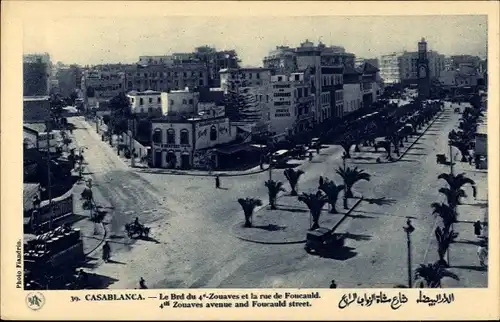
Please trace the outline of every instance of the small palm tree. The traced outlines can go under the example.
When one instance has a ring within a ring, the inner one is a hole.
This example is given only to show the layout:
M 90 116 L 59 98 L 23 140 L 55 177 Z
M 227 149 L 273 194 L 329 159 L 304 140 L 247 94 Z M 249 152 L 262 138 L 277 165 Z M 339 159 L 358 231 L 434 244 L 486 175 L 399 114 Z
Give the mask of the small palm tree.
M 344 190 L 344 185 L 336 185 L 334 181 L 330 181 L 328 178 L 324 178 L 323 183 L 319 185 L 319 190 L 323 191 L 326 195 L 329 203 L 331 207 L 330 212 L 331 213 L 337 213 L 336 206 L 336 201 L 337 203 L 339 193 L 343 190 Z
M 352 146 L 354 143 L 352 139 L 348 137 L 346 138 L 340 142 L 341 147 L 344 149 L 345 153 L 345 158 L 349 158 L 351 157 L 350 152 L 350 150 Z
M 272 210 L 273 210 L 277 209 L 276 204 L 277 195 L 282 191 L 286 191 L 283 187 L 283 183 L 272 180 L 268 180 L 265 182 L 265 186 L 266 186 L 268 190 L 269 202 Z
M 441 229 L 441 227 L 437 227 L 435 231 L 435 234 L 438 245 L 438 249 L 437 249 L 439 257 L 439 259 L 438 263 L 445 267 L 449 267 L 447 262 L 445 261 L 444 257 L 450 246 L 458 236 L 458 233 L 457 233 L 450 229 L 445 227 L 445 229 Z
M 422 264 L 416 269 L 415 274 L 415 279 L 424 279 L 425 283 L 428 288 L 441 288 L 441 282 L 444 277 L 449 277 L 454 279 L 458 281 L 459 277 L 455 274 L 449 271 L 444 267 L 437 262 L 433 264 L 428 264 L 426 265 Z
M 304 174 L 304 171 L 300 170 L 296 170 L 289 168 L 285 170 L 284 169 L 284 174 L 290 185 L 291 189 L 291 195 L 293 196 L 297 196 L 298 194 L 296 190 L 296 189 L 300 176 Z
M 439 191 L 440 193 L 444 194 L 447 200 L 449 206 L 455 209 L 457 205 L 461 204 L 460 202 L 460 198 L 465 197 L 463 198 L 467 197 L 464 190 L 462 189 L 456 189 L 458 190 L 447 188 L 440 188 Z
M 244 228 L 245 227 L 252 227 L 252 219 L 254 210 L 257 206 L 261 206 L 263 202 L 259 199 L 255 198 L 250 198 L 246 197 L 248 198 L 240 198 L 239 197 L 238 202 L 241 206 L 244 212 L 245 220 Z
M 305 203 L 309 209 L 313 222 L 313 223 L 309 230 L 313 230 L 319 228 L 319 220 L 321 213 L 323 207 L 328 201 L 327 197 L 319 190 L 316 194 L 312 193 L 302 193 L 298 198 L 299 201 Z
M 430 205 L 433 209 L 432 215 L 433 214 L 438 215 L 442 220 L 445 229 L 449 229 L 453 223 L 457 222 L 457 218 L 458 216 L 456 212 L 453 208 L 448 205 L 441 203 L 439 203 L 435 202 Z
M 343 179 L 346 190 L 346 198 L 353 198 L 352 188 L 355 183 L 361 180 L 370 181 L 371 175 L 356 167 L 354 168 L 347 167 L 346 169 L 340 167 L 335 172 L 340 175 Z

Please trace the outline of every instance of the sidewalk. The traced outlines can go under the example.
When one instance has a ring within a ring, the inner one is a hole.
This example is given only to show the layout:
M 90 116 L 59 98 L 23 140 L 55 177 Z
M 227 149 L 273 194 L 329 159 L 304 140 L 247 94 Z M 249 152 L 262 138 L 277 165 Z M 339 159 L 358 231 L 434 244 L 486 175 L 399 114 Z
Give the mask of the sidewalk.
M 359 145 L 361 152 L 357 152 L 351 151 L 351 159 L 356 161 L 351 163 L 358 165 L 367 164 L 388 164 L 392 163 L 397 162 L 403 158 L 407 153 L 418 141 L 432 126 L 435 122 L 441 118 L 448 110 L 446 106 L 443 111 L 438 113 L 428 124 L 424 126 L 422 130 L 416 132 L 412 137 L 408 137 L 408 142 L 404 142 L 404 146 L 402 149 L 400 146 L 400 154 L 399 158 L 393 151 L 395 146 L 391 145 L 391 156 L 393 156 L 393 161 L 389 161 L 386 159 L 387 153 L 384 148 L 379 148 L 377 153 L 373 146 L 365 146 Z M 379 156 L 380 160 L 380 163 L 376 162 L 376 160 Z M 353 150 L 355 148 L 350 148 Z
M 310 214 L 309 210 L 305 204 L 299 201 L 297 196 L 290 196 L 288 193 L 277 198 L 277 209 L 272 211 L 267 203 L 254 212 L 253 219 L 253 227 L 249 228 L 244 228 L 244 215 L 240 213 L 241 219 L 233 225 L 230 230 L 233 236 L 245 241 L 262 244 L 287 244 L 304 243 L 306 240 L 306 236 L 311 224 Z M 329 213 L 328 204 L 324 207 L 319 221 L 320 227 L 330 228 L 332 232 L 361 201 L 360 199 L 349 199 L 348 204 L 351 209 L 344 210 L 342 205 L 343 201 L 340 197 L 336 206 L 338 213 L 335 214 Z
M 179 175 L 202 176 L 216 176 L 216 175 L 228 177 L 241 176 L 250 175 L 264 172 L 268 170 L 268 165 L 265 164 L 262 170 L 259 165 L 247 170 L 239 171 L 217 171 L 191 170 L 163 169 L 161 168 L 142 168 L 134 167 L 136 172 L 149 173 L 160 174 Z

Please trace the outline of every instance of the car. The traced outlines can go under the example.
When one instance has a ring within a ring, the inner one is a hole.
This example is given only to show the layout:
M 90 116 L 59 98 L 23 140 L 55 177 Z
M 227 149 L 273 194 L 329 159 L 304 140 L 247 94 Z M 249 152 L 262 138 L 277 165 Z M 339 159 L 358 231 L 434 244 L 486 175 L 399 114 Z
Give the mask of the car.
M 319 255 L 332 253 L 339 248 L 343 247 L 345 243 L 345 234 L 332 233 L 328 228 L 321 227 L 307 233 L 306 239 L 306 243 L 304 248 L 307 253 L 315 253 Z

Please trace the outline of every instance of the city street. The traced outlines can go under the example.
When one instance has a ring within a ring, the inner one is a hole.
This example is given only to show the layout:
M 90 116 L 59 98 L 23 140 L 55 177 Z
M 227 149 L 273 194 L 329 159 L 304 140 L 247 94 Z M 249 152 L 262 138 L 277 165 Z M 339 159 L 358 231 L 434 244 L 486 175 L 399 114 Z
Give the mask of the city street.
M 354 158 L 347 161 L 347 166 L 358 166 L 372 175 L 371 181 L 356 183 L 353 194 L 367 198 L 386 198 L 386 204 L 378 205 L 362 202 L 338 228 L 339 232 L 350 232 L 347 244 L 352 250 L 335 258 L 323 258 L 307 254 L 302 244 L 288 245 L 263 245 L 244 242 L 231 235 L 230 227 L 244 219 L 237 199 L 241 197 L 259 197 L 267 204 L 267 190 L 263 185 L 269 176 L 268 172 L 238 177 L 222 177 L 222 189 L 215 189 L 214 178 L 144 173 L 138 174 L 128 167 L 82 118 L 70 120 L 79 128 L 75 131 L 76 144 L 86 146 L 85 156 L 96 190 L 112 204 L 107 221 L 114 263 L 101 264 L 93 271 L 118 280 L 110 288 L 137 288 L 139 278 L 143 276 L 149 288 L 189 288 L 208 287 L 237 288 L 270 287 L 328 287 L 330 280 L 335 279 L 339 287 L 392 287 L 397 284 L 407 284 L 407 254 L 406 235 L 403 230 L 407 217 L 411 217 L 416 230 L 412 235 L 413 269 L 428 260 L 430 252 L 434 261 L 435 246 L 429 247 L 434 238 L 435 217 L 431 213 L 430 203 L 444 200 L 437 190 L 444 184 L 436 179 L 438 174 L 449 171 L 447 167 L 435 163 L 435 154 L 448 152 L 447 135 L 458 123 L 459 114 L 453 113 L 453 108 L 448 107 L 441 116 L 399 162 L 386 164 L 355 164 Z M 316 192 L 318 180 L 320 174 L 341 183 L 334 170 L 341 165 L 342 147 L 334 146 L 322 150 L 320 155 L 298 167 L 306 172 L 299 181 L 299 192 Z M 123 225 L 137 217 L 152 229 L 150 240 L 138 240 L 134 244 L 124 235 Z M 288 191 L 289 187 L 282 170 L 273 170 L 273 179 L 283 181 Z M 466 285 L 473 287 L 486 285 L 486 272 L 482 278 L 473 279 L 482 285 Z M 324 212 L 322 216 L 340 216 Z

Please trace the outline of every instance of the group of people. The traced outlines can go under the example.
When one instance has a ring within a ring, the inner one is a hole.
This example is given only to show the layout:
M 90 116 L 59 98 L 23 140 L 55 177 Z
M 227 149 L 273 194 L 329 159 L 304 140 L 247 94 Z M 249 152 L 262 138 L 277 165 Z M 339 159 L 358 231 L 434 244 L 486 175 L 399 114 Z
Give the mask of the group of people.
M 487 266 L 487 262 L 488 252 L 487 243 L 486 239 L 482 236 L 481 236 L 483 228 L 483 225 L 482 225 L 480 220 L 477 220 L 473 225 L 474 229 L 474 233 L 477 237 L 481 239 L 478 247 L 477 252 L 479 259 L 481 267 L 486 268 Z

